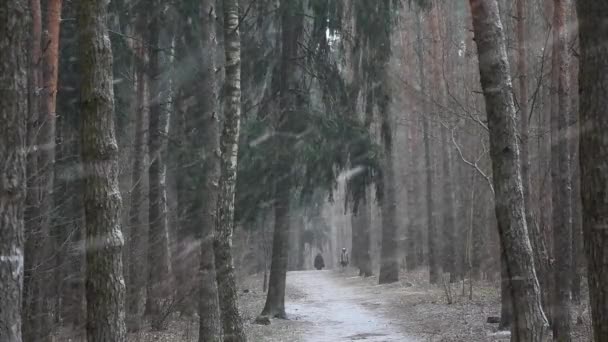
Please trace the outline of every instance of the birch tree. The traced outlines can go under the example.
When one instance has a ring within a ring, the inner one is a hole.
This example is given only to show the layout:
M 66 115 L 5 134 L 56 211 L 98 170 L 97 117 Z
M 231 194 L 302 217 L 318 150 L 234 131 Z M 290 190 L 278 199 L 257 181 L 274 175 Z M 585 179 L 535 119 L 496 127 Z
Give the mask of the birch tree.
M 246 340 L 242 320 L 237 303 L 238 298 L 233 259 L 231 254 L 232 236 L 234 225 L 235 192 L 238 148 L 241 110 L 241 74 L 239 18 L 239 5 L 237 0 L 227 0 L 223 2 L 224 24 L 225 68 L 224 120 L 222 132 L 220 136 L 220 149 L 221 153 L 218 201 L 214 240 L 213 244 L 215 260 L 216 275 L 224 341 L 229 342 L 238 342 Z

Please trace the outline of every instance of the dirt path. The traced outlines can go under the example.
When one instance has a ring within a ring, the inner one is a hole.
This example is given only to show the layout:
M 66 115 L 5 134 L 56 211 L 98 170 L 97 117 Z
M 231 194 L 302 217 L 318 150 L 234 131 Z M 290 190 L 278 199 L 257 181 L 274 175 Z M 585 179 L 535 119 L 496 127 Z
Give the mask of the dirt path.
M 381 342 L 390 341 L 413 342 L 417 340 L 406 335 L 400 331 L 396 323 L 377 310 L 372 310 L 367 307 L 378 305 L 376 298 L 367 291 L 359 291 L 341 276 L 331 271 L 300 271 L 296 272 L 289 272 L 287 282 L 305 294 L 303 298 L 286 302 L 287 315 L 292 319 L 310 322 L 312 327 L 306 333 L 302 340 L 309 342 L 336 341 L 360 341 Z

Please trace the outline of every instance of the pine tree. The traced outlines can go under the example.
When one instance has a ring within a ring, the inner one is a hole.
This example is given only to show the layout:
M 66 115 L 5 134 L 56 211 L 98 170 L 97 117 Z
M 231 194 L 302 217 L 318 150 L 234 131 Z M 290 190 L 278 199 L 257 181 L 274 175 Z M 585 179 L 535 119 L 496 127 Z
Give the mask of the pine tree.
M 114 131 L 114 101 L 112 69 L 112 51 L 106 25 L 107 17 L 107 0 L 83 0 L 78 3 L 77 18 L 79 37 L 79 60 L 81 79 L 80 105 L 82 120 L 82 146 L 81 155 L 85 176 L 83 190 L 86 233 L 86 260 L 87 338 L 88 342 L 126 342 L 125 311 L 125 285 L 123 277 L 122 250 L 124 242 L 120 222 L 120 214 L 122 201 L 118 185 L 118 147 Z

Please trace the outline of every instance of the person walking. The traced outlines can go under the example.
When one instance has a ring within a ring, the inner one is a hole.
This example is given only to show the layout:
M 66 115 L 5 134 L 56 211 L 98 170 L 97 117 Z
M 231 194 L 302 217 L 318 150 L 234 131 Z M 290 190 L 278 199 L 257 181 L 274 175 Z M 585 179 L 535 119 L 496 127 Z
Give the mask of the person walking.
M 342 249 L 339 261 L 340 261 L 340 265 L 343 272 L 345 270 L 349 263 L 349 256 L 347 251 L 346 248 L 342 248 Z
M 322 253 L 318 253 L 315 258 L 314 261 L 314 266 L 317 270 L 321 270 L 325 267 L 324 260 L 321 254 Z

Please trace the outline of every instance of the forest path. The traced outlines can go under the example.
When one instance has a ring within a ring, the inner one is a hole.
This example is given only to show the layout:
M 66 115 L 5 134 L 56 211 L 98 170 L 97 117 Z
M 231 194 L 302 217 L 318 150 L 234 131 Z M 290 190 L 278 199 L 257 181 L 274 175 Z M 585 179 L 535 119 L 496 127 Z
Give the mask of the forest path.
M 376 291 L 372 291 L 368 288 L 364 289 L 359 288 L 363 285 L 357 277 L 348 277 L 333 271 L 297 271 L 288 273 L 287 281 L 290 286 L 296 288 L 304 294 L 301 299 L 286 302 L 288 318 L 310 322 L 313 326 L 303 337 L 304 341 L 317 342 L 356 341 L 385 342 L 391 341 L 414 342 L 417 340 L 403 334 L 389 317 L 383 315 L 380 309 L 370 309 L 381 307 L 381 299 Z

